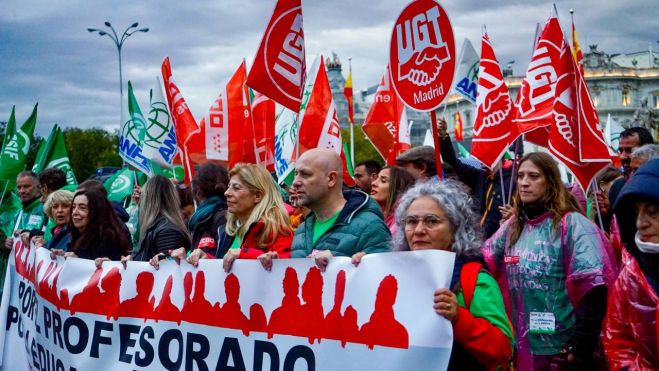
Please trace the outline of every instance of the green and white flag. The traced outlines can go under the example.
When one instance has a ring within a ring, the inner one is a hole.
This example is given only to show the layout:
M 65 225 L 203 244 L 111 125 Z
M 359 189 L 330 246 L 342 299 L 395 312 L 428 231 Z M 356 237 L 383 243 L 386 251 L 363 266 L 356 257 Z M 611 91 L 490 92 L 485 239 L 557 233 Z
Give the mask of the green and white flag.
M 4 152 L 4 149 L 6 145 L 9 141 L 13 135 L 15 131 L 15 106 L 13 106 L 12 109 L 9 119 L 5 128 L 5 131 L 2 146 L 0 152 L 0 153 Z
M 463 145 L 458 142 L 456 142 L 456 145 L 458 149 L 459 155 L 460 157 L 467 158 L 472 158 L 472 156 L 471 154 Z
M 148 175 L 151 174 L 150 159 L 146 157 L 143 151 L 144 141 L 146 133 L 146 121 L 135 98 L 130 80 L 128 83 L 128 101 L 129 119 L 121 126 L 119 148 L 120 155 L 126 162 Z
M 156 78 L 156 86 L 151 90 L 150 99 L 150 109 L 144 138 L 143 151 L 144 156 L 151 160 L 152 171 L 156 172 L 155 168 L 158 166 L 169 169 L 177 152 L 177 139 L 173 120 L 168 109 L 168 104 L 163 92 L 159 78 Z
M 45 169 L 46 159 L 47 153 L 49 152 L 52 145 L 57 127 L 57 123 L 51 131 L 48 138 L 45 141 L 43 140 L 40 142 L 32 169 L 34 173 L 38 174 Z
M 275 168 L 279 184 L 292 184 L 294 176 L 294 163 L 290 161 L 292 160 L 298 135 L 299 127 L 299 123 L 298 114 L 286 108 L 282 108 L 282 110 L 276 118 L 275 129 Z
M 25 168 L 26 158 L 32 141 L 36 123 L 38 102 L 34 108 L 30 116 L 21 127 L 11 137 L 11 138 L 4 147 L 0 156 L 0 180 L 15 181 L 16 176 Z
M 63 134 L 60 128 L 56 124 L 44 146 L 45 149 L 41 155 L 41 148 L 32 170 L 36 173 L 39 173 L 45 169 L 50 168 L 57 168 L 63 171 L 66 175 L 67 185 L 76 186 L 78 184 L 71 166 Z
M 108 193 L 108 199 L 111 201 L 122 202 L 127 197 L 131 196 L 136 176 L 136 172 L 127 168 L 118 171 L 111 177 L 105 181 L 104 186 Z

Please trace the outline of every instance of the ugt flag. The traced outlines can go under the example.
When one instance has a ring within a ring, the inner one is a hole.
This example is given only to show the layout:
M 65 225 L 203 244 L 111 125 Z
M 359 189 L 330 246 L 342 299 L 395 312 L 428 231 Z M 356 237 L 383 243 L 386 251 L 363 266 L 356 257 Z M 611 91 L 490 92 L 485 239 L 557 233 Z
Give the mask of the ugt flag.
M 146 133 L 146 121 L 135 98 L 130 80 L 128 83 L 128 101 L 129 119 L 122 125 L 120 133 L 119 152 L 123 160 L 148 175 L 151 175 L 151 170 L 150 161 L 143 152 L 143 145 Z
M 581 137 L 585 135 L 591 136 L 588 123 L 584 118 L 583 105 L 588 102 L 583 102 L 584 97 L 579 84 L 579 71 L 567 41 L 563 40 L 561 46 L 560 63 L 557 68 L 558 76 L 553 112 L 555 124 L 550 126 L 549 146 L 550 152 L 573 173 L 582 189 L 586 192 L 592 180 L 600 170 L 609 165 L 611 161 L 607 146 L 603 140 L 592 139 L 586 144 L 582 142 Z M 584 144 L 591 147 L 590 153 L 597 154 L 596 158 L 585 160 L 581 158 Z
M 265 31 L 247 79 L 247 86 L 269 97 L 278 103 L 295 112 L 299 111 L 306 74 L 305 49 L 301 0 L 278 0 L 269 23 Z
M 26 158 L 32 141 L 36 123 L 38 103 L 34 107 L 32 113 L 20 128 L 16 130 L 4 147 L 0 157 L 0 180 L 15 181 L 18 174 L 25 169 Z
M 228 82 L 223 90 L 211 106 L 208 112 L 202 119 L 200 123 L 200 132 L 191 139 L 188 146 L 189 156 L 195 163 L 202 163 L 208 160 L 218 160 L 226 162 L 231 169 L 238 162 L 256 163 L 253 128 L 249 96 L 245 83 L 246 71 L 245 61 L 243 61 Z
M 469 39 L 467 37 L 463 43 L 456 74 L 454 81 L 454 91 L 462 96 L 473 104 L 476 104 L 476 102 L 479 68 L 479 59 L 478 55 Z
M 43 143 L 43 149 L 39 151 L 32 170 L 36 173 L 39 173 L 45 169 L 50 168 L 57 168 L 63 171 L 66 175 L 67 185 L 76 186 L 78 183 L 73 172 L 68 155 L 68 152 L 65 143 L 64 136 L 59 126 L 55 125 L 47 141 Z
M 389 160 L 393 158 L 395 163 L 395 158 L 401 153 L 411 148 L 405 106 L 402 101 L 395 92 L 390 82 L 389 65 L 387 67 L 375 94 L 373 103 L 369 109 L 362 128 L 363 132 L 381 156 L 390 164 Z
M 513 104 L 500 67 L 487 33 L 483 33 L 478 85 L 478 93 L 477 106 L 472 141 L 472 155 L 478 159 L 489 168 L 493 169 L 511 142 Z
M 535 135 L 526 136 L 526 139 L 543 146 L 547 146 L 548 128 L 553 122 L 553 108 L 556 83 L 559 77 L 556 71 L 560 58 L 560 49 L 564 38 L 554 9 L 543 30 L 538 40 L 524 80 L 523 81 L 517 99 L 515 117 L 513 121 L 515 125 L 516 134 L 512 141 L 522 134 L 531 132 L 535 130 L 540 130 L 540 135 Z
M 275 149 L 275 130 L 276 114 L 275 116 L 276 105 L 274 101 L 262 94 L 250 89 L 252 119 L 254 130 L 254 141 L 256 149 L 256 159 L 258 163 L 266 167 L 270 173 L 275 171 L 274 157 Z

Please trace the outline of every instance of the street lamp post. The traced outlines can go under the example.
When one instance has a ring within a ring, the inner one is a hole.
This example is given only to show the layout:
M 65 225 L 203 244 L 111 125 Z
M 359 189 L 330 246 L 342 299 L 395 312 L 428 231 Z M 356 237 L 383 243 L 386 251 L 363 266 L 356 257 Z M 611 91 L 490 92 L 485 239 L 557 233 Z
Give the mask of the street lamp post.
M 124 43 L 130 36 L 137 32 L 148 32 L 149 28 L 136 29 L 140 23 L 136 22 L 127 27 L 120 38 L 112 25 L 107 20 L 104 24 L 111 32 L 111 33 L 107 31 L 93 28 L 88 28 L 87 30 L 92 33 L 98 33 L 99 36 L 104 36 L 106 35 L 111 38 L 117 48 L 119 61 L 120 93 L 120 119 L 122 116 L 123 108 L 123 89 L 122 66 L 121 50 Z

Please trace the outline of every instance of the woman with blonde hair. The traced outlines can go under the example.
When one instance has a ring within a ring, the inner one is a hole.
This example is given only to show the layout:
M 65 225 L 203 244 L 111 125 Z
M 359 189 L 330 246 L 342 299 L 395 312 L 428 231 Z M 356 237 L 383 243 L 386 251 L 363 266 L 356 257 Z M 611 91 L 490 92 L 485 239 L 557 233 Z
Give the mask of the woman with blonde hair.
M 294 235 L 289 217 L 275 183 L 266 169 L 259 165 L 239 163 L 229 172 L 230 178 L 229 185 L 225 195 L 227 202 L 227 220 L 225 228 L 220 237 L 216 252 L 214 257 L 223 257 L 224 270 L 229 271 L 235 259 L 259 259 L 266 269 L 271 269 L 272 259 L 279 258 L 289 258 L 292 241 Z M 210 257 L 202 252 L 194 251 L 187 259 L 194 265 L 200 258 Z
M 55 225 L 50 232 L 52 237 L 44 245 L 44 240 L 39 243 L 35 241 L 35 244 L 44 246 L 48 249 L 60 249 L 64 251 L 68 251 L 71 240 L 71 234 L 68 227 L 71 217 L 71 209 L 74 193 L 66 190 L 57 190 L 47 196 L 44 206 L 44 211 L 48 218 L 54 221 Z
M 169 254 L 170 251 L 183 247 L 186 251 L 190 250 L 191 243 L 189 235 L 181 214 L 179 197 L 174 185 L 170 180 L 165 177 L 157 175 L 148 180 L 142 188 L 139 204 L 139 240 L 138 247 L 131 255 L 134 261 L 148 261 L 155 256 L 161 253 Z

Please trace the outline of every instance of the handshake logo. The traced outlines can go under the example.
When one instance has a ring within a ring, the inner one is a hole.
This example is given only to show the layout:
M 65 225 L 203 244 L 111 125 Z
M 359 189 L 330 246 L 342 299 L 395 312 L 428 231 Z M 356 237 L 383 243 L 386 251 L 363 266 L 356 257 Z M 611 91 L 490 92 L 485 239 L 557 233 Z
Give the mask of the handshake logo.
M 405 20 L 395 25 L 398 50 L 398 81 L 407 80 L 417 86 L 426 86 L 434 82 L 439 75 L 443 63 L 451 59 L 449 50 L 440 33 L 439 20 L 440 14 L 439 7 L 435 6 L 425 11 Z

